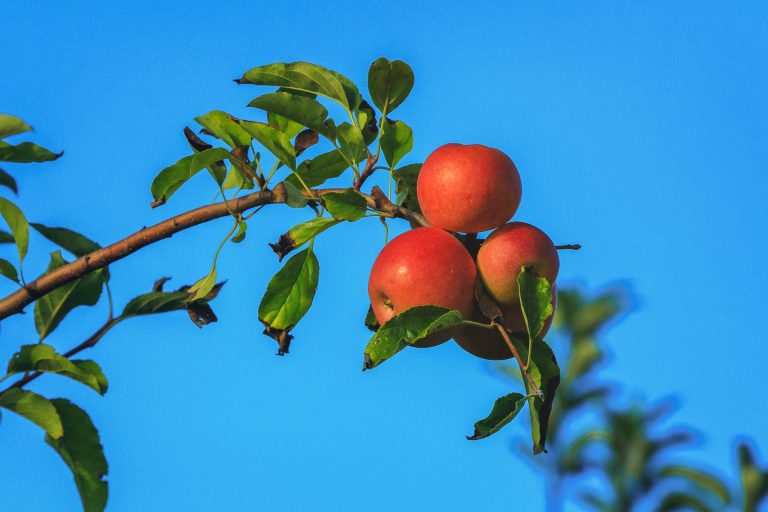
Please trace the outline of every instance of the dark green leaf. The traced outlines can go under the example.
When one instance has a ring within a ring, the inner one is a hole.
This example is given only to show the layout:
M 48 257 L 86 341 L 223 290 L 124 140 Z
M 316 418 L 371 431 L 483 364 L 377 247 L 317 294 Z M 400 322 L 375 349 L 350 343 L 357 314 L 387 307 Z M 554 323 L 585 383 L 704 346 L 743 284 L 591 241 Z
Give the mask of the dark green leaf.
M 363 217 L 366 212 L 368 203 L 366 199 L 362 194 L 355 190 L 350 188 L 340 192 L 332 192 L 324 194 L 322 198 L 326 208 L 331 215 L 338 220 L 356 221 Z
M 32 127 L 19 118 L 8 114 L 0 114 L 0 139 L 2 139 L 18 134 L 31 131 Z
M 186 303 L 189 295 L 186 291 L 174 292 L 166 292 L 158 291 L 140 295 L 128 302 L 121 315 L 123 317 L 128 317 L 182 310 L 186 308 Z
M 108 467 L 98 433 L 87 413 L 66 399 L 57 398 L 51 401 L 61 419 L 63 427 L 63 436 L 56 438 L 46 435 L 46 442 L 56 450 L 73 473 L 74 479 L 80 495 L 84 512 L 102 512 L 106 506 L 108 495 L 108 485 L 105 479 L 108 472 Z
M 5 231 L 1 230 L 0 231 L 0 244 L 11 243 L 15 243 L 15 240 L 13 236 L 9 233 Z
M 657 512 L 671 512 L 684 510 L 689 511 L 693 510 L 701 512 L 714 512 L 712 508 L 695 496 L 681 492 L 673 491 L 666 495 L 661 501 L 657 510 Z
M 234 243 L 239 243 L 243 241 L 246 237 L 247 223 L 241 220 L 239 223 L 237 232 L 235 234 L 230 240 Z
M 18 274 L 16 269 L 12 263 L 7 260 L 0 258 L 0 275 L 1 275 L 19 284 Z
M 17 247 L 20 262 L 23 261 L 27 253 L 29 237 L 29 225 L 27 219 L 19 208 L 13 203 L 3 198 L 0 198 L 0 214 L 4 218 L 12 233 Z
M 529 406 L 531 417 L 531 431 L 534 455 L 545 452 L 546 441 L 550 415 L 556 391 L 560 381 L 560 371 L 553 352 L 543 339 L 536 339 L 533 344 L 533 350 L 531 364 L 529 372 L 533 380 L 543 395 L 529 399 Z M 527 357 L 527 347 L 518 346 L 518 350 L 523 358 Z M 530 393 L 529 386 L 524 378 L 527 392 Z
M 241 127 L 283 163 L 291 169 L 295 171 L 296 165 L 295 154 L 290 140 L 286 134 L 264 123 L 241 121 Z
M 368 311 L 365 318 L 364 323 L 369 330 L 373 332 L 377 332 L 381 326 L 378 321 L 371 305 L 369 305 Z
M 268 244 L 278 256 L 279 262 L 286 255 L 327 229 L 339 223 L 336 219 L 324 217 L 317 217 L 306 222 L 300 224 L 292 228 L 286 233 L 282 235 L 276 244 Z
M 348 110 L 355 110 L 360 102 L 360 93 L 350 80 L 335 72 L 320 66 L 305 62 L 295 62 L 293 63 L 278 63 L 257 67 L 245 72 L 239 83 L 248 83 L 256 85 L 262 85 L 282 87 L 286 89 L 300 91 L 320 95 L 336 101 Z
M 364 157 L 366 145 L 360 128 L 356 125 L 345 122 L 337 126 L 337 137 L 341 152 L 344 154 L 348 162 L 359 162 Z
M 552 292 L 550 283 L 544 277 L 539 277 L 532 268 L 523 267 L 517 279 L 521 306 L 529 336 L 531 341 L 537 338 L 541 332 L 547 320 L 553 313 Z
M 16 181 L 12 176 L 2 169 L 0 169 L 0 186 L 4 186 L 8 188 L 14 192 L 14 193 L 18 194 L 18 189 Z
M 251 142 L 251 138 L 247 132 L 228 114 L 222 111 L 214 110 L 202 116 L 196 117 L 195 120 L 210 134 L 223 141 L 228 145 L 233 148 L 244 145 L 249 146 Z
M 394 170 L 393 175 L 396 185 L 396 204 L 403 206 L 411 210 L 419 213 L 421 212 L 418 200 L 416 186 L 419 172 L 421 168 L 421 164 L 412 164 Z
M 414 75 L 409 65 L 400 60 L 390 61 L 382 56 L 372 63 L 368 75 L 368 87 L 373 101 L 379 110 L 388 114 L 395 110 L 408 96 L 414 85 Z
M 47 239 L 77 257 L 82 257 L 101 248 L 99 244 L 80 234 L 69 229 L 60 227 L 48 227 L 38 223 L 30 223 L 31 226 Z
M 64 152 L 58 153 L 53 153 L 47 149 L 30 142 L 24 142 L 14 146 L 4 142 L 0 141 L 0 161 L 5 161 L 9 162 L 22 163 L 43 162 L 55 160 L 62 156 Z
M 30 391 L 16 388 L 11 388 L 0 394 L 0 407 L 4 408 L 22 416 L 41 427 L 49 436 L 56 438 L 60 438 L 63 434 L 62 422 L 56 409 L 50 401 L 43 397 Z
M 413 147 L 414 142 L 412 129 L 401 121 L 393 121 L 385 120 L 383 128 L 383 132 L 381 136 L 381 149 L 387 162 L 391 168 L 395 167 L 399 162 Z
M 302 190 L 291 182 L 287 180 L 281 183 L 285 189 L 286 195 L 286 199 L 285 204 L 290 207 L 295 208 L 303 208 L 307 205 L 308 199 L 303 195 Z
M 41 341 L 53 331 L 72 309 L 79 306 L 93 306 L 98 302 L 104 281 L 101 270 L 97 270 L 87 274 L 83 277 L 58 288 L 38 299 L 35 303 L 35 325 Z M 62 258 L 60 251 L 53 252 L 47 271 L 48 273 L 68 263 Z
M 103 395 L 107 391 L 108 383 L 98 364 L 92 361 L 71 361 L 65 357 L 55 352 L 53 347 L 43 344 L 23 345 L 19 351 L 10 358 L 7 370 L 8 374 L 27 372 L 46 372 L 60 374 L 84 384 Z
M 247 106 L 261 109 L 297 123 L 325 136 L 330 137 L 328 129 L 324 123 L 328 115 L 326 108 L 316 100 L 308 96 L 279 91 L 258 97 L 251 101 Z
M 287 177 L 285 181 L 291 183 L 296 187 L 302 186 L 297 177 L 297 175 L 301 177 L 308 187 L 315 187 L 321 185 L 327 180 L 331 178 L 337 177 L 350 167 L 344 156 L 337 149 L 329 152 L 321 154 L 309 160 L 302 161 L 295 174 Z
M 758 510 L 758 506 L 768 494 L 768 470 L 761 468 L 757 465 L 754 448 L 745 442 L 740 442 L 737 449 L 740 471 L 741 482 L 742 486 L 744 511 L 753 512 Z
M 727 487 L 717 477 L 698 469 L 686 466 L 674 465 L 664 466 L 659 472 L 661 477 L 674 476 L 686 479 L 694 483 L 701 488 L 715 495 L 725 504 L 730 503 L 730 494 Z
M 496 400 L 490 413 L 486 418 L 475 423 L 473 435 L 466 438 L 470 440 L 478 440 L 489 436 L 497 432 L 507 424 L 513 420 L 522 409 L 525 404 L 525 396 L 519 393 L 511 393 Z
M 155 200 L 154 206 L 165 203 L 171 196 L 174 192 L 199 171 L 208 167 L 220 161 L 229 159 L 230 154 L 225 148 L 212 148 L 183 158 L 171 166 L 160 171 L 153 181 L 151 188 L 151 192 Z
M 428 336 L 438 331 L 458 326 L 462 321 L 460 312 L 441 307 L 428 305 L 412 307 L 400 313 L 382 325 L 366 346 L 364 368 L 369 369 L 373 368 L 390 358 L 407 346 Z
M 304 316 L 312 304 L 318 283 L 319 273 L 319 263 L 310 246 L 289 259 L 283 267 L 270 281 L 259 306 L 258 313 L 259 319 L 270 328 L 281 330 L 290 330 Z

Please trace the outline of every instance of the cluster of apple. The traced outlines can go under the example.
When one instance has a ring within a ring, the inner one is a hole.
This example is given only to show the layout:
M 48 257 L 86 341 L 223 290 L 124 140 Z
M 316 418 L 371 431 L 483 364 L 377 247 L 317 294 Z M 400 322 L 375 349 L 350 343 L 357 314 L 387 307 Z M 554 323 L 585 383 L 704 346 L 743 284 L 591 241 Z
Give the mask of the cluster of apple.
M 431 226 L 413 229 L 391 240 L 376 258 L 370 274 L 368 290 L 373 311 L 379 323 L 383 324 L 399 313 L 414 306 L 433 305 L 460 311 L 464 319 L 485 323 L 490 321 L 481 314 L 475 291 L 476 279 L 480 279 L 488 294 L 500 308 L 504 327 L 511 332 L 527 332 L 520 303 L 517 279 L 522 267 L 532 268 L 550 283 L 554 283 L 559 270 L 559 258 L 555 245 L 543 231 L 527 223 L 510 221 L 520 205 L 522 187 L 518 170 L 510 158 L 499 150 L 481 145 L 446 144 L 433 152 L 425 161 L 418 176 L 417 195 L 424 216 Z M 512 354 L 498 330 L 464 327 L 445 335 L 428 337 L 413 345 L 421 347 L 434 346 L 453 337 L 460 346 L 477 357 L 494 360 L 511 358 Z M 474 234 L 494 230 L 482 243 L 474 259 L 467 248 L 453 233 Z M 541 334 L 545 334 L 552 322 L 550 316 Z

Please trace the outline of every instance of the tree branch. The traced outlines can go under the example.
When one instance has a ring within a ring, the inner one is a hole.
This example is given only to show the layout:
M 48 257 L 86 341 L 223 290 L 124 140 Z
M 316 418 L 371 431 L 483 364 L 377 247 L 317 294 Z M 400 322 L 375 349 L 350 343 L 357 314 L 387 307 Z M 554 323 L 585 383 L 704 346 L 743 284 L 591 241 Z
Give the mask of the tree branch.
M 86 255 L 49 273 L 42 275 L 19 290 L 0 300 L 0 319 L 23 312 L 23 308 L 46 294 L 91 272 L 104 267 L 129 255 L 144 247 L 170 237 L 174 234 L 200 224 L 236 213 L 241 213 L 257 206 L 286 203 L 287 192 L 281 183 L 272 190 L 268 189 L 252 193 L 242 197 L 200 207 L 173 217 L 150 227 L 146 227 L 131 235 L 117 242 Z M 422 215 L 387 201 L 382 201 L 370 195 L 363 194 L 368 202 L 369 207 L 393 217 L 405 219 L 417 225 L 429 225 Z M 320 199 L 325 193 L 344 191 L 343 187 L 303 191 L 304 196 L 314 199 Z
M 378 153 L 371 155 L 367 158 L 366 165 L 358 180 L 354 183 L 353 188 L 359 191 L 366 180 L 372 175 L 374 171 L 374 167 L 378 160 Z

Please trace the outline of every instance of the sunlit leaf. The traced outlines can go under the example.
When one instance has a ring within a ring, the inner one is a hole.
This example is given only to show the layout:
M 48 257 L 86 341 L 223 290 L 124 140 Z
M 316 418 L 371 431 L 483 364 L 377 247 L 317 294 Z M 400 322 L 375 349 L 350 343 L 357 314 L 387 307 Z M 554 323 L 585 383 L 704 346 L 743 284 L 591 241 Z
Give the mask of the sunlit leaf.
M 371 64 L 368 75 L 368 87 L 373 101 L 379 110 L 388 114 L 395 110 L 408 96 L 414 85 L 414 75 L 409 65 L 400 60 L 390 61 L 382 56 Z
M 11 357 L 7 369 L 8 374 L 27 372 L 43 372 L 59 374 L 84 384 L 103 395 L 107 390 L 108 383 L 99 365 L 92 361 L 70 360 L 56 352 L 52 346 L 42 344 L 20 346 L 19 351 Z
M 470 440 L 478 440 L 489 436 L 497 432 L 507 424 L 513 420 L 522 409 L 525 404 L 525 396 L 519 393 L 511 393 L 496 400 L 489 415 L 485 418 L 475 423 L 473 435 L 466 438 Z
M 293 227 L 286 233 L 281 236 L 277 243 L 273 244 L 269 244 L 278 256 L 280 262 L 286 254 L 301 246 L 319 234 L 340 222 L 336 219 L 325 217 L 317 217 Z
M 302 186 L 296 175 L 300 176 L 302 180 L 306 183 L 308 187 L 315 187 L 321 185 L 327 180 L 341 175 L 345 170 L 349 168 L 349 164 L 342 153 L 338 150 L 334 150 L 329 152 L 321 154 L 311 159 L 302 161 L 298 167 L 295 174 L 287 177 L 285 181 L 291 183 L 296 187 Z
M 296 157 L 290 140 L 286 134 L 264 123 L 255 122 L 241 121 L 240 126 L 284 164 L 294 171 L 296 168 Z
M 222 111 L 214 110 L 202 116 L 195 117 L 195 120 L 210 134 L 223 141 L 232 148 L 245 145 L 246 146 L 250 145 L 251 137 L 230 115 Z
M 20 262 L 24 260 L 28 250 L 29 234 L 29 225 L 27 219 L 19 208 L 13 203 L 3 198 L 0 198 L 0 213 L 9 227 L 14 238 L 16 244 Z
M 519 291 L 520 302 L 529 337 L 532 340 L 537 338 L 541 332 L 548 318 L 552 315 L 554 311 L 551 285 L 546 278 L 538 276 L 532 268 L 523 267 L 517 279 Z
M 319 263 L 310 246 L 290 258 L 283 267 L 270 281 L 258 309 L 259 320 L 272 329 L 289 330 L 304 316 L 312 304 L 318 284 L 319 272 Z
M 260 96 L 251 101 L 248 106 L 264 110 L 295 122 L 325 136 L 330 137 L 329 130 L 324 123 L 328 115 L 327 109 L 316 100 L 309 96 L 278 91 Z
M 366 213 L 368 204 L 366 198 L 360 193 L 355 190 L 350 188 L 340 192 L 330 192 L 323 195 L 322 198 L 327 210 L 332 216 L 338 220 L 356 221 L 363 217 Z
M 171 166 L 160 171 L 153 181 L 151 187 L 151 192 L 155 201 L 154 205 L 164 204 L 174 192 L 193 176 L 201 170 L 206 168 L 220 161 L 229 159 L 230 152 L 223 148 L 212 148 L 183 158 Z
M 393 121 L 385 120 L 383 127 L 383 131 L 381 137 L 381 148 L 386 160 L 390 167 L 395 167 L 406 154 L 412 150 L 414 142 L 412 129 L 401 121 Z
M 33 392 L 17 388 L 11 388 L 0 394 L 0 407 L 11 411 L 31 421 L 39 426 L 50 436 L 56 438 L 60 438 L 63 434 L 62 422 L 56 409 L 52 403 L 47 399 Z
M 0 139 L 30 131 L 33 128 L 18 117 L 6 114 L 0 114 Z

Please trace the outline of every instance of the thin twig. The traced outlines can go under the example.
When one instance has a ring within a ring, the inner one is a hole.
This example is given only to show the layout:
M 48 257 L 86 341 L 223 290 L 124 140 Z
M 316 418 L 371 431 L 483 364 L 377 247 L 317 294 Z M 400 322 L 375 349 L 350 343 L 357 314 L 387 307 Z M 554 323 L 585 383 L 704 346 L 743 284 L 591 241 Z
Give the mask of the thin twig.
M 583 247 L 579 244 L 565 244 L 563 245 L 557 245 L 554 247 L 558 250 L 579 250 Z
M 522 374 L 528 382 L 530 386 L 530 394 L 536 395 L 540 395 L 540 390 L 531 377 L 527 366 L 523 361 L 517 349 L 504 328 L 501 324 L 494 322 L 494 324 L 512 353 L 518 364 Z
M 358 180 L 354 183 L 353 188 L 359 191 L 366 180 L 372 175 L 375 170 L 374 167 L 379 158 L 378 151 L 375 155 L 371 155 L 367 158 L 366 165 Z

